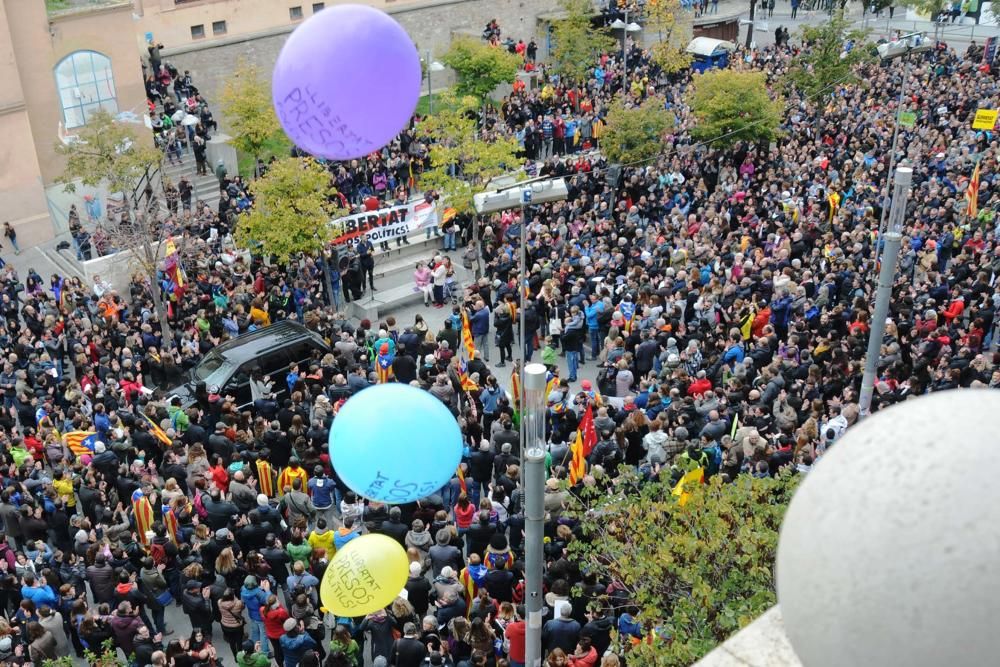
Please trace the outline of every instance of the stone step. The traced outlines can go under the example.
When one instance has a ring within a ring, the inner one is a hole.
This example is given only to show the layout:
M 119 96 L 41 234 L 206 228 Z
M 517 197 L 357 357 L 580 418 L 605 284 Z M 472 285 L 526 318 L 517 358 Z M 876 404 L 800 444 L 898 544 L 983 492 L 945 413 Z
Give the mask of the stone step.
M 368 319 L 373 322 L 386 315 L 412 304 L 420 303 L 423 297 L 422 293 L 411 283 L 396 286 L 388 289 L 380 289 L 373 293 L 367 291 L 361 299 L 352 302 L 343 307 L 346 312 L 359 320 Z M 450 313 L 451 302 L 441 310 L 449 309 Z

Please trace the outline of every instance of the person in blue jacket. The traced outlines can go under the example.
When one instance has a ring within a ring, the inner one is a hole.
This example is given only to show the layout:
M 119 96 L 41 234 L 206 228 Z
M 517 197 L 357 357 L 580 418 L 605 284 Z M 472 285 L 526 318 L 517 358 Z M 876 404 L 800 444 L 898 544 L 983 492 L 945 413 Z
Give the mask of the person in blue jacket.
M 316 641 L 304 631 L 301 621 L 289 617 L 284 623 L 283 628 L 285 632 L 280 639 L 280 643 L 283 653 L 283 667 L 298 667 L 299 663 L 305 652 L 316 647 Z
M 605 305 L 596 294 L 590 294 L 590 303 L 584 307 L 585 319 L 589 333 L 592 350 L 592 358 L 597 360 L 601 349 L 599 315 L 605 311 Z
M 47 606 L 57 610 L 59 599 L 51 587 L 45 583 L 44 577 L 36 581 L 34 574 L 26 573 L 23 578 L 23 585 L 21 589 L 22 599 L 31 600 L 37 609 L 42 606 Z
M 246 608 L 250 623 L 249 631 L 251 640 L 260 644 L 261 650 L 269 656 L 270 645 L 266 633 L 264 621 L 260 611 L 261 607 L 265 605 L 269 596 L 269 582 L 265 580 L 262 584 L 258 584 L 257 578 L 252 575 L 248 575 L 241 590 L 240 597 Z

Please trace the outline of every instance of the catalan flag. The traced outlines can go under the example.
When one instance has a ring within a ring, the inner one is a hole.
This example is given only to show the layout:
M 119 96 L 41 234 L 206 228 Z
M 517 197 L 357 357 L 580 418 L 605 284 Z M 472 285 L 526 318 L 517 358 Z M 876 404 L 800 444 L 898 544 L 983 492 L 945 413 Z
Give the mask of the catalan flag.
M 559 379 L 557 375 L 550 372 L 545 391 L 545 398 L 547 402 L 549 397 L 559 386 Z
M 297 466 L 290 466 L 283 469 L 278 478 L 277 486 L 279 495 L 283 495 L 285 487 L 291 488 L 293 479 L 301 479 L 301 490 L 306 492 L 307 488 L 308 476 L 304 468 Z
M 66 433 L 63 437 L 63 440 L 68 449 L 78 458 L 82 456 L 93 456 L 94 452 L 94 446 L 97 440 L 97 434 L 93 431 L 74 431 Z
M 980 187 L 980 163 L 978 159 L 969 182 L 966 194 L 967 204 L 966 211 L 968 218 L 975 218 L 978 214 L 978 195 Z
M 136 531 L 140 541 L 144 545 L 148 544 L 147 532 L 150 531 L 153 523 L 153 512 L 151 504 L 140 489 L 136 489 L 133 493 L 131 499 L 133 508 Z
M 584 448 L 583 433 L 582 429 L 578 429 L 576 439 L 570 448 L 571 452 L 571 458 L 569 466 L 569 480 L 571 485 L 574 485 L 581 481 L 586 473 L 586 463 L 584 453 Z
M 274 473 L 273 469 L 268 461 L 259 458 L 256 462 L 258 482 L 260 492 L 270 498 L 275 496 L 274 481 Z
M 462 308 L 462 330 L 461 335 L 462 343 L 468 359 L 474 358 L 475 350 L 475 345 L 467 312 Z
M 150 431 L 165 447 L 172 447 L 172 442 L 168 435 L 163 430 L 160 426 L 144 413 L 142 413 L 143 418 L 147 421 L 150 427 Z
M 688 501 L 691 493 L 688 489 L 695 485 L 704 482 L 704 469 L 700 467 L 685 474 L 678 482 L 673 489 L 671 495 L 678 498 L 678 504 L 683 507 Z
M 456 473 L 461 491 L 467 495 L 468 495 L 468 490 L 466 481 L 464 471 L 460 463 L 456 472 Z
M 161 506 L 162 519 L 168 535 L 171 540 L 175 545 L 178 544 L 178 522 L 174 510 L 167 504 Z

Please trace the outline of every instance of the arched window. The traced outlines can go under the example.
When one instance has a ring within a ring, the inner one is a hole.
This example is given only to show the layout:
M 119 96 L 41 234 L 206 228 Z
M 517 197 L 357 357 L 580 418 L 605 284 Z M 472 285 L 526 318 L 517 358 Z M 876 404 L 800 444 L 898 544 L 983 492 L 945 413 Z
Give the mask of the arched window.
M 55 74 L 57 87 L 63 112 L 64 124 L 67 129 L 85 125 L 93 112 L 102 109 L 114 115 L 118 112 L 115 87 L 110 59 L 101 53 L 90 51 L 77 51 L 67 56 L 56 65 Z

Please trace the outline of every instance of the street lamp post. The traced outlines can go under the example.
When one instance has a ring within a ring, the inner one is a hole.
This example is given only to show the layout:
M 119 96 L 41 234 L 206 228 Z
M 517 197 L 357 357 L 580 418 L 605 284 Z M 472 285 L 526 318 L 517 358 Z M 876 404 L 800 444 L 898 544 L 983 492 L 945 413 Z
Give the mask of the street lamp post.
M 883 237 L 884 245 L 873 313 L 870 323 L 870 333 L 865 361 L 865 365 L 859 401 L 860 413 L 863 418 L 869 414 L 888 312 L 901 244 L 905 213 L 912 176 L 912 167 L 901 166 L 896 169 L 888 226 Z
M 543 364 L 534 363 L 524 366 L 524 386 L 522 430 L 527 439 L 522 440 L 525 504 L 525 583 L 526 587 L 525 606 L 526 614 L 525 665 L 536 666 L 541 665 L 542 655 L 541 639 L 543 620 L 543 604 L 544 518 L 544 486 L 546 379 L 547 370 Z
M 545 400 L 546 370 L 542 364 L 526 364 L 527 339 L 525 323 L 525 290 L 528 272 L 526 252 L 527 231 L 526 208 L 530 203 L 535 205 L 565 200 L 568 196 L 568 189 L 563 178 L 535 180 L 507 185 L 495 190 L 474 195 L 474 205 L 479 215 L 520 208 L 521 218 L 518 284 L 520 311 L 519 317 L 521 354 L 520 385 L 523 389 L 522 402 L 522 417 L 519 429 L 524 473 L 523 484 L 525 499 L 525 523 L 526 625 L 525 664 L 534 667 L 541 665 L 542 593 L 542 573 L 544 558 L 543 530 L 544 514 L 544 484 Z
M 627 47 L 628 33 L 641 31 L 641 26 L 637 23 L 628 21 L 628 9 L 624 9 L 624 20 L 618 18 L 609 25 L 613 30 L 622 30 L 622 53 L 623 59 L 622 90 L 623 94 L 627 92 L 627 83 L 628 51 Z
M 433 113 L 432 75 L 433 72 L 439 72 L 444 71 L 445 67 L 443 64 L 435 60 L 431 61 L 431 52 L 428 50 L 425 57 L 425 61 L 427 64 L 427 85 L 428 105 L 429 113 Z

